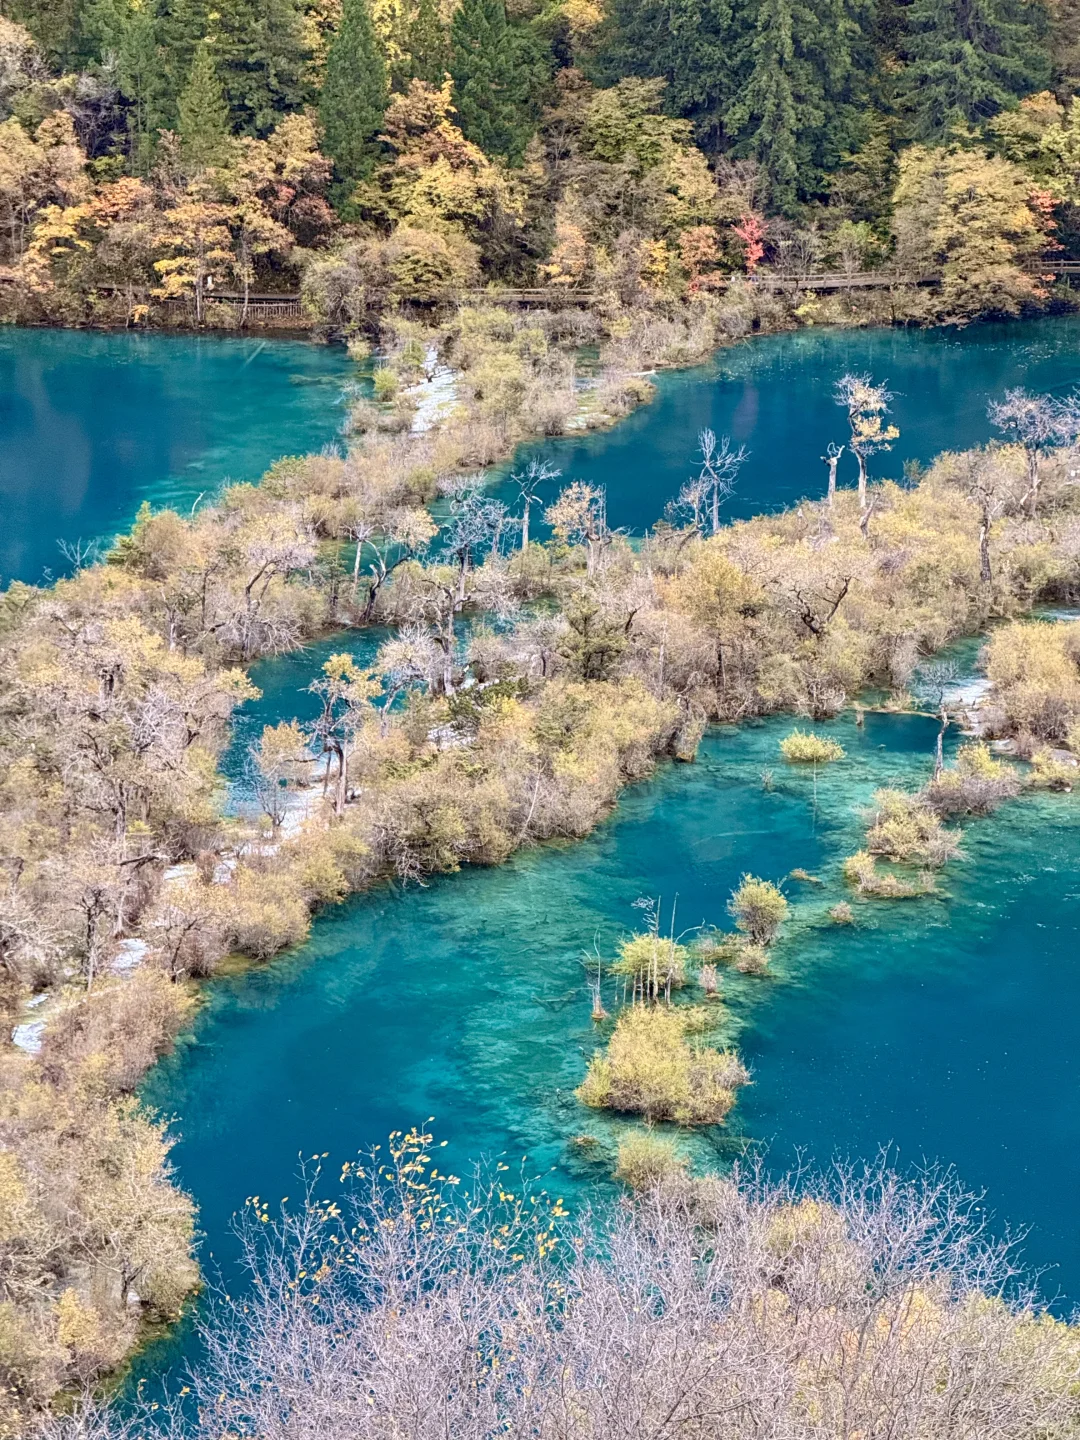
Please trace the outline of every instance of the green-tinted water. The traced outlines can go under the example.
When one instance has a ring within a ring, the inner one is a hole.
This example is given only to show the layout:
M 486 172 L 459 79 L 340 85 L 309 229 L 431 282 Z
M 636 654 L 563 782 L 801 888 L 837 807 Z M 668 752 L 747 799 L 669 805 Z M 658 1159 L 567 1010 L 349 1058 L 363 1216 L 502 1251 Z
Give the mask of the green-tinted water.
M 45 572 L 63 573 L 68 567 L 56 543 L 108 539 L 129 525 L 142 500 L 189 509 L 200 493 L 213 494 L 225 480 L 256 480 L 280 455 L 317 450 L 336 439 L 344 419 L 343 394 L 357 374 L 344 349 L 297 342 L 145 334 L 6 329 L 0 332 L 0 499 L 4 522 L 0 536 L 0 585 L 16 579 L 37 583 Z
M 693 767 L 665 766 L 653 781 L 626 794 L 615 816 L 584 843 L 533 850 L 498 870 L 466 872 L 405 893 L 387 890 L 357 899 L 318 922 L 312 942 L 295 956 L 214 986 L 193 1038 L 154 1073 L 147 1096 L 177 1115 L 179 1173 L 198 1198 L 211 1250 L 229 1254 L 228 1219 L 246 1194 L 289 1195 L 298 1154 L 329 1150 L 335 1163 L 396 1127 L 433 1116 L 457 1166 L 478 1154 L 523 1155 L 565 1193 L 607 1176 L 617 1124 L 579 1106 L 572 1095 L 594 1042 L 582 956 L 596 944 L 603 955 L 635 922 L 638 896 L 678 897 L 678 926 L 725 922 L 725 901 L 744 870 L 778 879 L 800 866 L 825 884 L 788 883 L 796 911 L 768 979 L 727 979 L 733 1031 L 756 1074 L 726 1133 L 695 1139 L 698 1155 L 722 1154 L 744 1140 L 769 1142 L 779 1163 L 801 1146 L 820 1160 L 896 1144 L 903 1162 L 947 1158 L 1008 1221 L 1033 1224 L 1032 1259 L 1060 1262 L 1062 1286 L 1080 1292 L 1080 1245 L 1074 1201 L 1080 1121 L 1075 1057 L 1080 1036 L 1080 982 L 1074 961 L 1080 866 L 1080 813 L 1070 796 L 1024 800 L 969 831 L 966 860 L 950 869 L 942 898 L 891 905 L 856 903 L 857 926 L 834 927 L 824 913 L 843 894 L 838 862 L 860 842 L 856 810 L 882 782 L 916 783 L 928 773 L 934 726 L 922 718 L 869 716 L 862 731 L 847 717 L 831 727 L 848 749 L 848 759 L 819 773 L 815 806 L 812 776 L 779 763 L 777 745 L 790 721 L 709 733 Z M 585 1131 L 601 1144 L 584 1150 L 572 1142 Z M 765 767 L 775 771 L 772 791 L 761 784 Z

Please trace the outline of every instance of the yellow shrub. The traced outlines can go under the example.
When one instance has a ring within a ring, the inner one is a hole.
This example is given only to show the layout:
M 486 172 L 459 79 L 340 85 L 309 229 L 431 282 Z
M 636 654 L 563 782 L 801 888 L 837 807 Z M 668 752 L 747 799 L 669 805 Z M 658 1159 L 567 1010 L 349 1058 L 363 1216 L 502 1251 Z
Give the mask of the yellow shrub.
M 605 1053 L 594 1056 L 577 1096 L 585 1105 L 643 1114 L 650 1121 L 670 1120 L 683 1125 L 720 1124 L 734 1105 L 736 1090 L 749 1081 L 745 1068 L 734 1053 L 690 1044 L 687 1032 L 703 1024 L 699 1015 L 681 1008 L 635 1006 L 621 1012 Z
M 785 760 L 791 763 L 806 763 L 815 764 L 826 763 L 838 760 L 845 756 L 845 751 L 838 742 L 813 732 L 806 732 L 796 729 L 780 742 L 780 748 Z
M 874 793 L 874 807 L 867 835 L 867 847 L 871 855 L 882 856 L 892 860 L 941 866 L 956 854 L 959 847 L 959 833 L 944 830 L 939 817 L 921 797 L 886 787 Z
M 755 946 L 766 946 L 772 943 L 788 909 L 788 902 L 779 889 L 771 883 L 749 875 L 744 875 L 738 888 L 729 900 L 727 909 L 736 922 L 737 927 Z
M 309 910 L 300 894 L 279 874 L 257 871 L 242 867 L 238 870 L 232 894 L 233 907 L 230 919 L 233 943 L 238 951 L 260 959 L 267 959 L 286 947 L 301 943 L 307 936 L 310 926 Z
M 861 850 L 844 860 L 843 871 L 845 880 L 861 894 L 890 899 L 912 898 L 932 893 L 935 888 L 933 878 L 926 872 L 922 872 L 917 878 L 908 880 L 889 873 L 883 873 L 878 870 L 875 857 L 866 850 Z
M 686 1157 L 679 1153 L 673 1140 L 648 1131 L 633 1131 L 622 1138 L 619 1143 L 615 1177 L 636 1190 L 650 1189 L 662 1181 L 684 1173 L 687 1167 Z
M 1063 742 L 1080 716 L 1080 669 L 1076 663 L 1080 652 L 1080 622 L 1057 624 L 1041 622 L 1014 622 L 995 631 L 988 645 L 986 667 L 995 698 L 1005 711 L 1007 727 L 1011 733 L 1029 733 L 1040 739 Z

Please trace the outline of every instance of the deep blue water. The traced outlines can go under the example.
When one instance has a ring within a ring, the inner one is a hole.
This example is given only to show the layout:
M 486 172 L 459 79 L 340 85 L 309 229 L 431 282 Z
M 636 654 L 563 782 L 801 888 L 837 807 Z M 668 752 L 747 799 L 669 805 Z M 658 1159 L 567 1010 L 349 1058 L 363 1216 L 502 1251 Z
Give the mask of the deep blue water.
M 0 328 L 0 586 L 15 578 L 33 583 L 69 568 L 56 542 L 108 540 L 129 525 L 142 501 L 188 509 L 202 492 L 211 496 L 224 481 L 256 481 L 280 455 L 310 452 L 336 440 L 344 419 L 343 392 L 357 374 L 344 349 L 295 341 Z
M 828 473 L 821 459 L 829 441 L 846 442 L 846 418 L 831 396 L 835 381 L 846 371 L 867 372 L 894 391 L 893 418 L 901 433 L 892 451 L 872 457 L 871 475 L 901 478 L 905 460 L 926 463 L 943 450 L 987 442 L 994 433 L 987 418 L 987 403 L 1012 386 L 1060 393 L 1080 384 L 1080 315 L 1015 325 L 974 325 L 962 330 L 806 330 L 748 340 L 719 352 L 709 364 L 692 371 L 658 373 L 656 399 L 610 431 L 522 447 L 516 465 L 537 454 L 561 469 L 563 477 L 607 486 L 609 522 L 639 533 L 654 523 L 693 472 L 699 431 L 708 426 L 751 452 L 725 513 L 736 517 L 790 504 L 824 491 Z M 839 469 L 840 484 L 855 484 L 854 459 L 845 451 Z M 507 483 L 499 493 L 508 501 L 516 499 L 516 487 Z
M 1080 809 L 1070 796 L 1027 798 L 968 830 L 964 859 L 946 873 L 941 897 L 905 903 L 855 902 L 857 925 L 837 928 L 824 914 L 845 893 L 838 866 L 860 843 L 859 809 L 879 784 L 920 782 L 930 767 L 934 727 L 922 719 L 869 715 L 862 731 L 847 717 L 834 724 L 849 758 L 819 773 L 816 804 L 810 775 L 780 763 L 777 746 L 791 721 L 710 732 L 694 766 L 664 766 L 653 781 L 627 792 L 614 816 L 584 843 L 541 847 L 496 870 L 464 872 L 406 892 L 384 888 L 319 919 L 311 942 L 294 956 L 214 985 L 193 1036 L 152 1075 L 146 1094 L 177 1117 L 179 1175 L 197 1195 L 210 1249 L 228 1262 L 230 1216 L 246 1194 L 293 1194 L 297 1156 L 329 1150 L 331 1167 L 397 1128 L 431 1116 L 455 1167 L 478 1155 L 505 1154 L 569 1196 L 606 1181 L 622 1121 L 583 1109 L 572 1096 L 594 1042 L 582 956 L 596 944 L 605 956 L 639 918 L 633 902 L 644 894 L 677 902 L 677 925 L 724 924 L 726 898 L 745 870 L 779 880 L 797 866 L 822 879 L 821 887 L 788 881 L 793 913 L 767 979 L 727 978 L 733 1035 L 755 1072 L 726 1130 L 688 1141 L 700 1163 L 722 1163 L 746 1143 L 769 1146 L 773 1164 L 872 1155 L 887 1145 L 903 1167 L 934 1159 L 954 1163 L 967 1184 L 984 1189 L 1001 1225 L 1032 1226 L 1026 1250 L 1033 1266 L 1057 1265 L 1048 1286 L 1080 1297 L 1080 1228 L 1075 1200 L 1080 1168 L 1080 975 L 1075 964 L 1080 870 Z M 585 1151 L 572 1142 L 583 1132 L 600 1141 Z

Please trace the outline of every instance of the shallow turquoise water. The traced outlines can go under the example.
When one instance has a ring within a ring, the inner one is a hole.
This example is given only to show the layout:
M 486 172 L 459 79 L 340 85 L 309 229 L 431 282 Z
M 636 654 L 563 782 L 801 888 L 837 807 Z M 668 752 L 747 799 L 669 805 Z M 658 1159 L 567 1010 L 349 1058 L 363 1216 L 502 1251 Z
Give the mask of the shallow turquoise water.
M 724 903 L 744 870 L 779 879 L 798 866 L 822 877 L 823 887 L 788 884 L 796 909 L 768 979 L 727 978 L 731 1033 L 755 1070 L 727 1129 L 690 1142 L 699 1161 L 723 1160 L 747 1144 L 765 1144 L 778 1165 L 802 1150 L 820 1162 L 894 1145 L 903 1164 L 936 1157 L 952 1162 L 1005 1222 L 1031 1226 L 1030 1260 L 1060 1266 L 1048 1284 L 1080 1300 L 1080 1228 L 1074 1199 L 1080 1165 L 1080 997 L 1076 937 L 1080 877 L 1080 809 L 1074 797 L 1029 798 L 972 827 L 941 898 L 896 905 L 857 905 L 858 926 L 838 929 L 823 914 L 843 893 L 838 864 L 860 841 L 855 809 L 888 780 L 916 784 L 929 768 L 934 726 L 921 719 L 869 716 L 863 731 L 848 716 L 835 724 L 850 758 L 819 774 L 816 804 L 810 775 L 783 767 L 776 748 L 790 721 L 709 733 L 694 766 L 665 766 L 584 843 L 529 851 L 499 870 L 466 872 L 405 893 L 385 888 L 322 917 L 302 952 L 211 987 L 193 1035 L 148 1078 L 147 1097 L 176 1118 L 178 1174 L 199 1202 L 207 1250 L 228 1261 L 231 1216 L 248 1194 L 290 1194 L 297 1155 L 330 1150 L 335 1162 L 432 1113 L 458 1168 L 478 1154 L 528 1155 L 530 1169 L 573 1197 L 605 1184 L 620 1123 L 582 1109 L 572 1097 L 594 1042 L 582 956 L 597 946 L 605 956 L 639 917 L 633 901 L 646 894 L 677 902 L 678 926 L 725 922 Z M 225 478 L 255 478 L 278 453 L 318 447 L 335 437 L 350 367 L 344 353 L 285 343 L 0 332 L 0 487 L 5 501 L 3 578 L 56 566 L 55 538 L 108 533 L 128 522 L 141 499 L 187 504 Z M 659 377 L 659 399 L 611 433 L 549 447 L 566 474 L 607 483 L 613 523 L 643 529 L 689 472 L 700 425 L 730 432 L 753 450 L 733 512 L 777 504 L 821 488 L 820 453 L 842 419 L 827 392 L 843 369 L 868 369 L 893 384 L 902 439 L 876 472 L 899 475 L 903 461 L 989 437 L 985 401 L 1010 383 L 1063 390 L 1079 380 L 1080 319 L 948 334 L 808 331 L 738 346 L 704 369 Z M 242 711 L 225 769 L 239 781 L 245 747 L 265 722 L 305 714 L 304 688 L 340 636 L 254 669 L 264 698 Z M 367 661 L 380 637 L 368 632 L 345 645 Z M 600 1142 L 585 1149 L 572 1143 L 584 1131 Z
M 214 493 L 224 480 L 256 480 L 279 455 L 317 450 L 336 439 L 344 419 L 343 390 L 357 375 L 344 349 L 293 341 L 7 328 L 0 331 L 0 586 L 14 578 L 35 583 L 47 572 L 62 573 L 68 568 L 56 541 L 109 539 L 129 525 L 142 500 L 189 509 L 199 493 Z
M 986 442 L 993 433 L 986 415 L 987 403 L 1012 385 L 1059 393 L 1080 383 L 1080 315 L 1013 325 L 975 325 L 963 330 L 815 330 L 753 338 L 718 353 L 709 364 L 691 371 L 658 373 L 656 399 L 608 432 L 523 447 L 517 464 L 534 454 L 548 458 L 567 477 L 607 485 L 610 523 L 639 532 L 654 523 L 694 469 L 698 432 L 706 426 L 748 448 L 750 455 L 726 513 L 739 517 L 823 493 L 827 476 L 821 458 L 829 441 L 846 441 L 846 419 L 831 397 L 834 383 L 845 371 L 868 372 L 895 392 L 892 415 L 902 434 L 891 452 L 872 457 L 871 475 L 899 478 L 908 459 L 926 463 L 943 450 Z M 855 484 L 856 462 L 845 452 L 839 468 L 840 484 Z M 508 501 L 516 498 L 516 487 L 508 484 L 501 493 Z
M 812 776 L 779 763 L 777 745 L 791 721 L 709 733 L 694 766 L 664 765 L 653 780 L 626 793 L 615 815 L 581 844 L 541 847 L 496 870 L 466 872 L 405 893 L 386 888 L 319 919 L 311 943 L 295 956 L 215 985 L 192 1037 L 152 1075 L 146 1095 L 176 1117 L 178 1174 L 198 1199 L 209 1251 L 228 1261 L 230 1217 L 247 1194 L 289 1195 L 298 1155 L 329 1151 L 333 1165 L 398 1127 L 433 1116 L 455 1166 L 479 1155 L 505 1154 L 571 1197 L 606 1179 L 620 1123 L 581 1108 L 572 1095 L 594 1043 L 582 956 L 596 946 L 605 956 L 639 918 L 633 901 L 646 894 L 677 902 L 677 927 L 725 923 L 724 903 L 745 870 L 778 880 L 800 866 L 825 883 L 787 882 L 794 910 L 768 979 L 726 977 L 732 1034 L 755 1071 L 728 1128 L 690 1141 L 699 1160 L 723 1160 L 747 1143 L 768 1144 L 774 1163 L 786 1166 L 800 1150 L 821 1162 L 893 1146 L 902 1165 L 936 1158 L 955 1163 L 966 1183 L 984 1188 L 1000 1222 L 1033 1227 L 1026 1251 L 1034 1264 L 1059 1264 L 1049 1286 L 1080 1297 L 1080 1237 L 1075 1202 L 1080 1156 L 1080 979 L 1075 962 L 1080 866 L 1080 809 L 1068 795 L 1026 799 L 968 830 L 965 860 L 949 868 L 940 898 L 890 904 L 855 901 L 856 927 L 835 927 L 824 912 L 844 894 L 838 863 L 860 843 L 857 810 L 880 783 L 918 783 L 931 764 L 932 721 L 870 715 L 862 731 L 847 717 L 830 727 L 848 749 L 848 759 L 819 773 L 815 805 Z M 584 1131 L 601 1142 L 585 1150 L 572 1143 Z

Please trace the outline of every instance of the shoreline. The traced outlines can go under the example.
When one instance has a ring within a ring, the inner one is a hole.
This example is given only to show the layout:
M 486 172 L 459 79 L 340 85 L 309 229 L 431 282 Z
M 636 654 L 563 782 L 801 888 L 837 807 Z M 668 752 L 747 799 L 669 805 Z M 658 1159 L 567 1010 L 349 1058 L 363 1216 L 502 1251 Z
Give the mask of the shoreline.
M 649 764 L 636 775 L 625 775 L 620 777 L 609 796 L 600 800 L 596 816 L 585 829 L 577 831 L 574 835 L 564 837 L 568 839 L 580 838 L 589 833 L 603 816 L 609 814 L 617 803 L 619 794 L 626 785 L 633 782 L 638 778 L 644 778 L 649 772 Z M 650 749 L 653 756 L 672 753 L 672 746 L 677 743 L 676 728 L 673 717 L 656 721 L 659 726 L 654 740 L 650 741 Z M 548 836 L 532 836 L 528 834 L 529 825 L 527 821 L 516 841 L 506 853 L 493 860 L 479 862 L 485 865 L 501 863 L 501 859 L 507 858 L 523 846 L 544 843 Z M 372 889 L 383 883 L 388 873 L 392 875 L 392 870 L 388 872 L 385 869 L 371 873 L 358 884 L 350 886 L 354 893 L 359 893 L 365 890 Z M 414 438 L 414 444 L 419 445 L 437 444 L 444 428 L 441 424 L 436 424 L 423 435 Z M 665 369 L 690 368 L 698 364 L 707 363 L 710 358 L 719 351 L 714 349 L 705 357 L 692 360 L 681 365 L 668 364 L 661 367 Z M 523 436 L 516 434 L 505 438 L 504 456 L 510 456 L 518 444 L 523 443 Z M 305 639 L 305 643 L 310 643 L 340 626 L 331 623 L 327 628 L 310 632 Z M 249 834 L 249 842 L 261 847 L 261 842 L 266 838 L 264 833 L 260 833 L 260 827 L 254 827 Z M 321 831 L 326 828 L 322 823 L 323 816 L 313 817 L 313 824 L 302 827 L 305 833 L 310 829 L 317 829 Z M 604 428 L 609 428 L 626 415 L 610 414 L 604 416 Z M 634 409 L 640 404 L 651 398 L 649 392 L 636 395 Z M 250 963 L 258 964 L 270 956 L 249 956 Z M 243 858 L 242 853 L 233 846 L 231 852 L 235 857 L 234 864 Z M 682 754 L 681 758 L 690 759 L 697 740 L 689 748 L 689 753 Z M 275 499 L 271 496 L 274 505 L 280 506 L 284 504 L 284 498 Z M 341 819 L 348 813 L 351 808 L 347 803 L 342 811 Z M 779 520 L 789 517 L 790 513 L 786 508 Z M 354 625 L 347 628 L 354 630 L 366 628 Z M 64 994 L 72 988 L 69 984 L 60 994 Z M 313 911 L 322 908 L 317 903 L 312 906 Z M 218 783 L 221 783 L 221 772 L 217 771 Z M 464 860 L 463 864 L 474 864 L 478 862 Z M 185 1020 L 181 1028 L 186 1029 L 189 1021 Z M 61 582 L 61 584 L 70 586 L 76 582 Z M 798 713 L 782 711 L 782 707 L 775 713 Z M 168 884 L 163 887 L 163 892 L 167 894 Z M 314 824 L 314 818 L 318 819 L 319 825 Z M 130 534 L 127 543 L 132 543 Z M 219 850 L 219 855 L 227 852 Z M 741 524 L 747 524 L 750 522 L 737 522 Z M 258 656 L 251 656 L 253 661 Z M 139 937 L 134 937 L 137 944 Z M 442 747 L 436 745 L 437 751 Z M 106 572 L 108 567 L 102 567 Z M 289 948 L 288 941 L 285 948 Z M 281 840 L 286 839 L 282 835 Z

